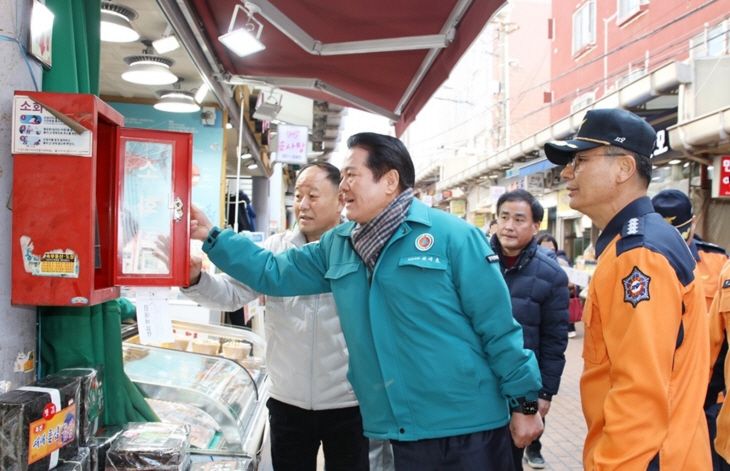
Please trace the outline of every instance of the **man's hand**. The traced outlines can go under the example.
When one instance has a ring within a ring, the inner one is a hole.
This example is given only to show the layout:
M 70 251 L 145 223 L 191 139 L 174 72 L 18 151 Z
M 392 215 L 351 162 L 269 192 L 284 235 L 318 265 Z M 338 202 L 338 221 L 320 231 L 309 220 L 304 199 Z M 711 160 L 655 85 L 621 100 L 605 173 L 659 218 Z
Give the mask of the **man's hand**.
M 200 280 L 202 269 L 202 258 L 195 256 L 191 255 L 190 260 L 190 286 L 196 285 Z
M 539 398 L 538 401 L 538 409 L 541 416 L 543 419 L 548 413 L 551 405 L 551 401 L 545 399 Z
M 527 446 L 542 433 L 543 429 L 542 416 L 538 413 L 531 415 L 525 415 L 514 411 L 511 415 L 511 419 L 509 427 L 512 438 L 515 445 L 520 448 L 523 448 Z
M 203 212 L 194 205 L 191 205 L 190 237 L 194 240 L 204 241 L 214 226 Z

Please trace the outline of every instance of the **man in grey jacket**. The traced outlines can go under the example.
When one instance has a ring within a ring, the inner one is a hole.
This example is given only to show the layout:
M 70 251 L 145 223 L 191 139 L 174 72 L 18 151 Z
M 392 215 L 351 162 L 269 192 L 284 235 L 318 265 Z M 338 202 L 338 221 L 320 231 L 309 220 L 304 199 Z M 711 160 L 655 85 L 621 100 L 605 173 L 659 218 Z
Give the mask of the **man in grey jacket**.
M 266 307 L 266 363 L 270 381 L 270 398 L 267 403 L 270 421 L 272 462 L 275 470 L 315 470 L 320 441 L 323 447 L 327 471 L 368 470 L 368 440 L 364 436 L 359 406 L 346 375 L 348 370 L 348 353 L 332 293 L 316 295 L 289 297 L 268 297 Z M 296 180 L 293 207 L 297 225 L 295 229 L 268 237 L 263 246 L 276 253 L 317 241 L 323 233 L 339 224 L 343 205 L 339 190 L 340 172 L 336 167 L 324 162 L 316 162 L 304 167 Z M 260 295 L 227 275 L 212 275 L 201 271 L 200 259 L 191 262 L 191 287 L 182 290 L 186 296 L 206 307 L 223 310 L 236 310 Z

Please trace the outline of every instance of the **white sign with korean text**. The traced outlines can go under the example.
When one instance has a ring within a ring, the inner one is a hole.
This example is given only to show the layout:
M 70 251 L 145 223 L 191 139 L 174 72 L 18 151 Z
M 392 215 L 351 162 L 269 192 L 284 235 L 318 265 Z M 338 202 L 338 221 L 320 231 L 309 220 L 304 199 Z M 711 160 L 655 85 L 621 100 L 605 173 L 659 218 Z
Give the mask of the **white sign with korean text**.
M 12 115 L 12 146 L 11 153 L 16 154 L 57 154 L 90 157 L 92 153 L 92 132 L 88 130 L 78 133 L 66 124 L 54 114 L 27 96 L 18 95 L 14 97 Z
M 309 128 L 306 126 L 284 125 L 279 125 L 277 134 L 278 140 L 278 144 L 276 158 L 277 162 L 303 165 L 307 163 L 307 147 L 309 135 Z
M 136 288 L 136 302 L 138 330 L 140 343 L 146 345 L 150 343 L 174 342 L 174 336 L 168 299 L 170 290 L 168 287 L 158 288 L 145 288 Z
M 569 267 L 561 267 L 565 271 L 568 276 L 569 282 L 579 286 L 584 287 L 588 286 L 590 279 L 591 275 L 584 271 Z

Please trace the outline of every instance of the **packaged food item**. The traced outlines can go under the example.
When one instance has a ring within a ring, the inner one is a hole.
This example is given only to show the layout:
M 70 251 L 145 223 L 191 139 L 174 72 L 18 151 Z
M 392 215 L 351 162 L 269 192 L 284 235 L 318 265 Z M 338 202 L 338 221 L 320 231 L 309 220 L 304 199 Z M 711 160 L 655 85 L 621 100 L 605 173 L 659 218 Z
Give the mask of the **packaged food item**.
M 90 450 L 90 471 L 105 471 L 106 458 L 106 454 L 114 440 L 117 436 L 121 434 L 123 427 L 114 425 L 116 426 L 106 426 L 98 431 L 96 435 L 90 438 L 87 443 L 87 446 Z
M 146 401 L 150 405 L 157 416 L 164 422 L 190 426 L 190 446 L 196 448 L 203 449 L 207 449 L 220 429 L 218 424 L 213 417 L 203 410 L 195 406 L 176 402 L 147 398 Z
M 264 360 L 260 357 L 247 357 L 239 361 L 239 364 L 248 369 L 255 370 L 261 369 Z
M 254 463 L 252 459 L 244 457 L 245 458 L 229 459 L 222 461 L 205 462 L 191 463 L 190 471 L 254 471 Z
M 106 464 L 107 470 L 131 471 L 136 470 L 151 471 L 155 470 L 182 471 L 186 470 L 189 453 L 189 426 L 166 423 L 145 423 L 133 422 L 126 425 L 120 435 L 115 439 L 106 455 Z
M 79 447 L 78 455 L 67 460 L 59 459 L 59 465 L 54 469 L 57 471 L 92 471 L 90 464 L 90 450 L 86 447 Z
M 47 376 L 78 377 L 80 380 L 80 395 L 78 415 L 79 417 L 79 442 L 82 446 L 86 444 L 90 438 L 96 434 L 100 427 L 104 408 L 103 383 L 103 365 L 98 365 L 93 368 L 69 368 L 60 370 L 52 375 Z
M 70 459 L 77 455 L 79 446 L 78 433 L 78 411 L 80 380 L 75 377 L 46 377 L 33 384 L 0 395 L 0 464 L 0 469 L 7 471 L 36 471 L 53 469 L 57 464 L 59 459 Z
M 226 341 L 222 346 L 223 356 L 229 359 L 236 360 L 241 360 L 248 356 L 251 350 L 251 344 L 246 342 L 236 341 Z
M 212 355 L 217 355 L 220 347 L 220 342 L 216 340 L 208 339 L 199 339 L 192 340 L 192 348 L 193 352 L 202 353 Z

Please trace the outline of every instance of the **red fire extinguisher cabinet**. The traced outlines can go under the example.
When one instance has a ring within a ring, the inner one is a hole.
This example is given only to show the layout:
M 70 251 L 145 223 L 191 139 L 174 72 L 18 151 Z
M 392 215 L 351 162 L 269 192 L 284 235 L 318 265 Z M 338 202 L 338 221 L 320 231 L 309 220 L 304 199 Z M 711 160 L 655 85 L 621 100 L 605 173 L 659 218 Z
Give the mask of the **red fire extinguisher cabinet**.
M 192 165 L 192 134 L 125 127 L 123 116 L 94 95 L 16 91 L 13 106 L 12 140 L 13 155 L 12 238 L 12 285 L 11 302 L 16 305 L 91 305 L 120 297 L 120 286 L 186 286 L 189 280 L 189 217 Z

